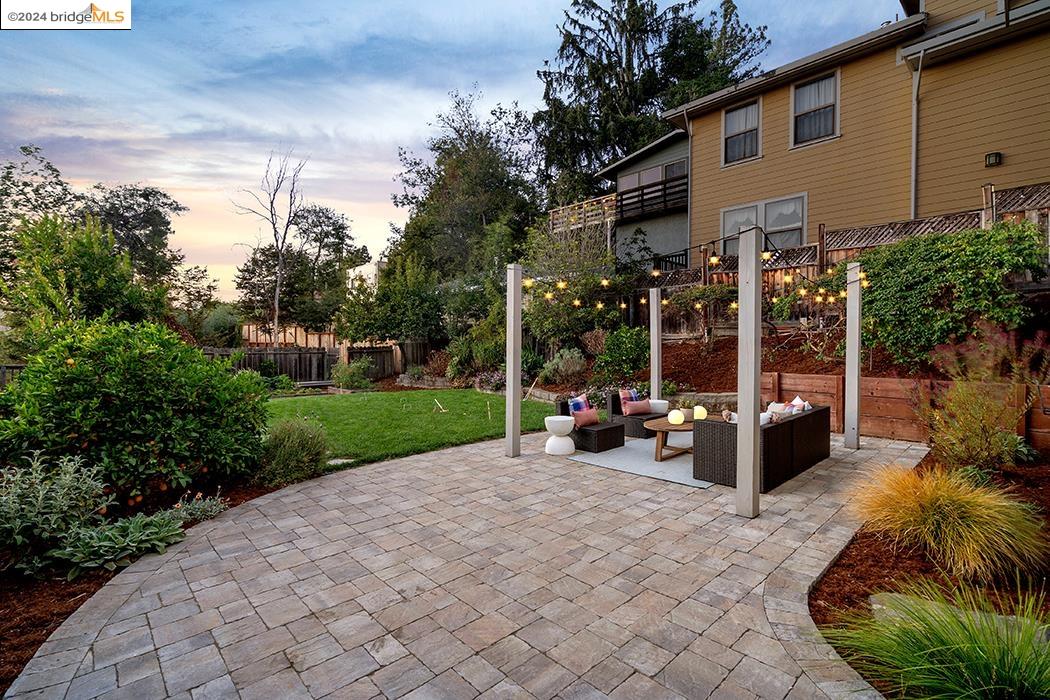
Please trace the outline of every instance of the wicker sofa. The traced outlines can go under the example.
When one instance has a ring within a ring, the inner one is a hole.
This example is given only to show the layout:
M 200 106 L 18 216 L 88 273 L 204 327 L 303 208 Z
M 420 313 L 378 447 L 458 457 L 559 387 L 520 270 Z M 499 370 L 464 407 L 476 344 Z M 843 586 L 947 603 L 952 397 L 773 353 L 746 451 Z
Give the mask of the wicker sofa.
M 625 442 L 624 425 L 607 421 L 594 425 L 574 428 L 570 436 L 578 450 L 597 453 L 624 446 Z M 558 415 L 566 416 L 571 415 L 567 401 L 563 400 L 557 403 Z
M 626 437 L 647 438 L 655 437 L 655 432 L 644 427 L 644 422 L 652 419 L 664 417 L 666 413 L 652 413 L 624 416 L 620 397 L 617 391 L 610 391 L 607 401 L 607 413 L 610 422 L 623 425 Z
M 811 410 L 783 418 L 780 422 L 767 424 L 760 427 L 760 493 L 766 493 L 798 475 L 830 455 L 830 408 L 826 406 L 815 406 Z M 736 487 L 737 425 L 717 420 L 694 421 L 693 432 L 693 478 Z

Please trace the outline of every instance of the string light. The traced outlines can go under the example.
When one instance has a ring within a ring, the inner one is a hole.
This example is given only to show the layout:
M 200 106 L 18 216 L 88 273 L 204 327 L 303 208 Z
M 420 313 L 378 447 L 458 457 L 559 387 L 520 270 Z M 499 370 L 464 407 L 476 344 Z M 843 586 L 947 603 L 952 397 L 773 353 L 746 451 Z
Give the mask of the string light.
M 865 271 L 861 271 L 857 274 L 860 279 L 864 279 L 867 277 L 867 273 Z
M 793 276 L 789 273 L 785 273 L 787 274 L 784 274 L 783 279 L 786 284 L 790 284 L 793 280 Z
M 661 275 L 661 271 L 655 268 L 651 271 L 651 275 L 655 278 L 655 277 L 659 277 Z
M 535 282 L 536 281 L 532 278 L 526 278 L 523 280 L 523 284 L 525 288 L 531 288 L 534 286 Z
M 775 296 L 771 297 L 771 301 L 774 305 L 775 304 L 779 301 L 779 297 L 774 295 Z
M 720 257 L 717 255 L 713 255 L 709 257 L 709 264 L 712 265 L 718 265 L 720 262 Z
M 544 298 L 549 301 L 553 300 L 555 296 L 553 292 L 548 291 L 544 293 Z
M 806 296 L 807 292 L 808 291 L 804 288 L 800 288 L 798 291 L 800 297 L 802 297 Z
M 669 300 L 667 299 L 662 299 L 661 301 L 661 305 L 666 306 L 669 304 Z
M 861 287 L 863 288 L 867 288 L 870 286 L 870 282 L 866 279 L 862 279 L 861 282 Z
M 818 295 L 814 297 L 814 302 L 818 304 L 823 302 L 823 297 Z
M 823 287 L 819 287 L 818 290 L 818 294 L 823 294 L 825 293 L 825 289 Z
M 696 302 L 694 305 L 694 309 L 699 310 L 703 309 L 702 308 L 702 304 L 700 302 Z
M 610 279 L 606 278 L 603 277 L 600 282 L 601 286 L 604 287 L 608 287 L 610 284 Z
M 575 298 L 572 303 L 574 307 L 579 307 L 582 305 L 582 301 L 578 298 Z
M 847 297 L 847 293 L 846 290 L 842 290 L 841 292 L 840 290 L 839 297 L 841 298 L 845 298 Z
M 622 311 L 623 310 L 627 309 L 627 303 L 623 302 L 622 301 L 619 305 L 619 307 Z
M 596 303 L 596 309 L 600 310 L 604 309 L 604 305 L 605 306 L 603 302 L 600 301 Z
M 738 309 L 739 304 L 735 301 L 734 301 L 730 303 L 729 308 L 734 311 Z
M 646 305 L 647 303 L 647 301 L 645 297 L 644 296 L 640 298 L 639 303 L 642 305 Z
M 761 255 L 762 260 L 767 261 L 771 260 L 773 256 L 772 252 L 768 251 L 763 251 Z
M 568 287 L 568 283 L 567 282 L 563 280 L 559 280 L 556 284 L 556 286 L 559 290 L 563 290 L 567 288 Z

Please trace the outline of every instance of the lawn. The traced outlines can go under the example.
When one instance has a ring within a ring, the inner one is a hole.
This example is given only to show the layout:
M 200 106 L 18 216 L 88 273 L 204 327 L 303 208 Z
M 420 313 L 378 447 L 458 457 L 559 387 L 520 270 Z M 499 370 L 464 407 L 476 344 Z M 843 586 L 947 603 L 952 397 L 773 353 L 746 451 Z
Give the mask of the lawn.
M 276 399 L 270 401 L 271 420 L 297 416 L 317 418 L 324 425 L 333 457 L 352 458 L 358 463 L 379 461 L 502 436 L 504 432 L 504 397 L 482 393 L 471 389 L 371 392 Z M 543 429 L 543 417 L 554 413 L 552 405 L 534 401 L 524 401 L 522 407 L 522 431 Z M 436 401 L 447 410 L 441 413 Z

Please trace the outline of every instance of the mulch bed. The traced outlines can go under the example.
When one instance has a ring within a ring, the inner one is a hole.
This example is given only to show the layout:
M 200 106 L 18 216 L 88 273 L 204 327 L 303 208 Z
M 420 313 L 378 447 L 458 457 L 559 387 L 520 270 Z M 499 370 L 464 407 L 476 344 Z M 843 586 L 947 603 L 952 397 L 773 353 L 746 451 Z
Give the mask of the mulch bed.
M 387 392 L 412 391 L 416 391 L 424 389 L 426 387 L 420 387 L 404 386 L 397 383 L 396 377 L 384 378 L 373 383 L 374 391 Z
M 809 593 L 809 612 L 818 626 L 833 625 L 841 622 L 845 615 L 872 615 L 869 597 L 878 592 L 899 590 L 902 584 L 919 579 L 927 579 L 943 586 L 958 584 L 958 580 L 940 571 L 935 563 L 921 550 L 897 550 L 888 539 L 861 529 Z M 995 479 L 1002 486 L 1012 488 L 1018 497 L 1039 505 L 1050 527 L 1050 460 L 1045 456 L 1037 463 L 1004 469 Z M 1004 579 L 996 585 L 986 586 L 985 591 L 997 608 L 1005 609 L 1016 596 L 1017 581 Z M 1037 576 L 1033 587 L 1038 588 L 1041 579 L 1044 592 L 1050 593 L 1046 586 L 1049 562 L 1041 578 Z M 937 464 L 932 455 L 927 455 L 916 468 L 920 470 Z M 1050 597 L 1044 603 L 1044 611 L 1050 614 Z

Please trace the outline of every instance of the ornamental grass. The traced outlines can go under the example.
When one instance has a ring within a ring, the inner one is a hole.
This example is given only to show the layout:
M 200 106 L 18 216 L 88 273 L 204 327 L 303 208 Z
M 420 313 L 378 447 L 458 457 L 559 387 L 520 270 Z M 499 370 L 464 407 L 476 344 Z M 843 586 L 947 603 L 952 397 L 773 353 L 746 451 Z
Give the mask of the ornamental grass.
M 1008 491 L 995 486 L 976 484 L 963 473 L 936 467 L 920 472 L 892 466 L 882 468 L 874 473 L 872 483 L 859 489 L 853 502 L 853 509 L 866 521 L 865 528 L 891 538 L 897 546 L 924 549 L 937 564 L 954 575 L 982 579 L 1017 570 L 1036 571 L 1044 564 L 1049 550 L 1042 519 L 1034 507 L 1016 498 Z
M 1020 591 L 1007 619 L 997 614 L 986 597 L 971 587 L 957 587 L 945 595 L 930 581 L 905 586 L 905 595 L 893 595 L 884 601 L 885 609 L 870 617 L 857 614 L 847 618 L 841 626 L 821 629 L 824 636 L 838 647 L 851 664 L 870 679 L 878 680 L 893 690 L 893 697 L 920 698 L 975 698 L 1035 700 L 1050 697 L 1050 647 L 1043 595 Z

